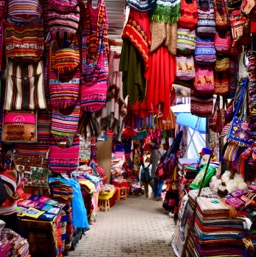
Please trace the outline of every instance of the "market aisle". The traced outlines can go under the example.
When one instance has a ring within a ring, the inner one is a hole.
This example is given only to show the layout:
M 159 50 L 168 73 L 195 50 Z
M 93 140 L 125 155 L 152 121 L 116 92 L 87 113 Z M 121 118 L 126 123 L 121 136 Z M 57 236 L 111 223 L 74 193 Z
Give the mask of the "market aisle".
M 73 257 L 147 257 L 174 257 L 171 246 L 169 246 L 171 235 L 174 229 L 174 223 L 173 218 L 169 217 L 168 215 L 162 207 L 162 201 L 155 201 L 152 199 L 148 199 L 143 196 L 129 196 L 127 200 L 122 199 L 113 206 L 109 212 L 99 212 L 96 223 L 94 223 L 79 242 L 75 250 L 76 251 L 70 251 L 68 256 Z

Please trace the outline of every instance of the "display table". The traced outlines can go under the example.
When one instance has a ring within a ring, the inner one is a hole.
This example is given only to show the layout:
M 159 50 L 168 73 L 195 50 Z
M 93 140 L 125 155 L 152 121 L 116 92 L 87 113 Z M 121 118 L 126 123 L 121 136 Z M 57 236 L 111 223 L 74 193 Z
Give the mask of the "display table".
M 51 257 L 59 257 L 63 256 L 63 246 L 61 236 L 61 212 L 54 220 L 50 221 L 36 220 L 31 218 L 25 217 L 19 217 L 21 224 L 23 235 L 28 240 L 30 249 L 30 253 L 32 257 L 46 257 L 44 256 Z

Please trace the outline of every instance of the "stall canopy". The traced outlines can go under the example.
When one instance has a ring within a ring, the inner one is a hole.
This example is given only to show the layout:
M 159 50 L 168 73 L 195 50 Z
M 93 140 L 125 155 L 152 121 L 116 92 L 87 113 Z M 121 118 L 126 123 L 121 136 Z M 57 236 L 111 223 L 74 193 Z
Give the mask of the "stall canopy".
M 190 105 L 188 104 L 181 104 L 173 106 L 171 108 L 177 118 L 176 121 L 177 124 L 185 126 L 190 128 L 203 134 L 206 134 L 206 118 L 200 117 L 198 117 L 190 113 Z

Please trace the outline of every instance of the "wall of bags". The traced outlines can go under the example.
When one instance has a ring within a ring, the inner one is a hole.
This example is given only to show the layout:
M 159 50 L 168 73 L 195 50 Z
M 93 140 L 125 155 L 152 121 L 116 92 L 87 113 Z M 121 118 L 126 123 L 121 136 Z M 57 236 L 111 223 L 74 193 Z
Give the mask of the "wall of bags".
M 68 0 L 31 0 L 25 1 L 7 0 L 0 1 L 1 33 L 1 52 L 2 92 L 1 96 L 2 132 L 1 142 L 3 150 L 10 149 L 15 153 L 10 158 L 15 160 L 19 170 L 28 176 L 28 183 L 32 184 L 31 176 L 32 170 L 41 171 L 46 180 L 44 171 L 48 169 L 48 164 L 52 172 L 59 173 L 68 173 L 76 168 L 78 164 L 79 146 L 78 126 L 80 117 L 86 113 L 93 113 L 102 109 L 106 102 L 108 83 L 108 61 L 109 49 L 107 32 L 108 28 L 108 20 L 104 0 L 99 0 L 96 9 L 92 7 L 92 1 Z

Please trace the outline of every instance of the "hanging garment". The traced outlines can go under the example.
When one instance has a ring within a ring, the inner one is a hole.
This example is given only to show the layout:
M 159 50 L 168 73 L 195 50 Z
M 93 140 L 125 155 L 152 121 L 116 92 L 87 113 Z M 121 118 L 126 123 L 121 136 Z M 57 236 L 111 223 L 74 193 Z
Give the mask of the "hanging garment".
M 81 103 L 81 108 L 86 111 L 93 112 L 100 110 L 105 104 L 108 85 L 108 55 L 109 49 L 107 33 L 108 26 L 108 22 L 104 0 L 99 0 L 98 5 L 96 9 L 93 8 L 91 0 L 87 0 L 87 7 L 85 13 L 85 21 L 83 25 L 82 38 L 82 69 L 80 93 Z
M 149 50 L 151 43 L 150 22 L 149 13 L 147 12 L 140 12 L 130 7 L 130 11 L 128 20 L 125 26 L 122 34 L 122 38 L 128 38 L 133 45 L 138 51 L 141 55 L 144 61 L 145 72 L 146 72 L 148 68 Z
M 106 105 L 102 109 L 100 113 L 100 120 L 101 126 L 104 130 L 109 129 L 114 131 L 118 134 L 120 130 L 123 126 L 123 119 L 127 113 L 127 100 L 129 99 L 123 100 L 123 93 L 122 74 L 119 70 L 120 56 L 118 53 L 111 51 L 109 59 L 109 80 L 110 86 L 108 90 Z
M 129 96 L 129 101 L 131 105 L 135 104 L 137 100 L 141 102 L 145 99 L 146 85 L 146 80 L 144 76 L 144 62 L 139 52 L 138 51 L 129 40 L 128 38 L 123 38 L 123 45 L 120 58 L 120 65 L 119 70 L 122 71 L 123 91 L 123 98 L 126 98 L 126 96 Z
M 148 75 L 149 73 L 147 84 L 147 93 L 145 99 L 145 103 L 147 107 L 147 110 L 153 110 L 155 114 L 163 113 L 163 119 L 168 119 L 170 111 L 170 96 L 171 88 L 175 78 L 176 68 L 176 61 L 174 56 L 170 54 L 167 48 L 163 45 L 152 53 L 150 57 L 150 63 L 149 70 Z

